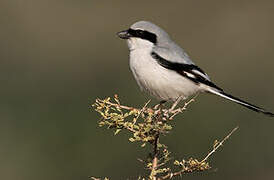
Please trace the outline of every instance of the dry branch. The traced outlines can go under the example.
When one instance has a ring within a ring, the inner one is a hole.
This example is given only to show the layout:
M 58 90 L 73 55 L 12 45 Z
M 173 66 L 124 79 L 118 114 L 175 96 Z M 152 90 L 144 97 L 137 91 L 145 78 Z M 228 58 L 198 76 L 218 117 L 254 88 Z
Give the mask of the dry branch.
M 110 129 L 114 129 L 114 135 L 118 134 L 122 130 L 127 130 L 132 134 L 128 141 L 135 142 L 141 142 L 143 148 L 147 144 L 151 144 L 151 157 L 146 160 L 141 160 L 149 171 L 149 174 L 147 178 L 143 178 L 139 177 L 138 180 L 161 180 L 170 179 L 176 176 L 180 176 L 187 173 L 191 173 L 199 171 L 204 171 L 210 169 L 209 163 L 207 161 L 224 143 L 239 127 L 234 128 L 222 141 L 216 141 L 213 146 L 213 149 L 206 155 L 204 159 L 200 161 L 194 158 L 180 161 L 176 160 L 174 162 L 174 166 L 179 170 L 173 170 L 175 169 L 166 165 L 170 160 L 170 153 L 167 149 L 166 145 L 160 143 L 160 137 L 167 134 L 173 128 L 170 124 L 174 117 L 186 110 L 187 106 L 192 102 L 196 96 L 187 102 L 181 107 L 176 108 L 180 102 L 180 98 L 169 108 L 164 108 L 160 103 L 153 108 L 149 107 L 150 100 L 141 108 L 137 108 L 121 105 L 118 95 L 115 95 L 112 102 L 111 98 L 101 99 L 96 99 L 96 102 L 91 106 L 103 117 L 99 122 L 100 127 L 106 126 Z M 99 178 L 89 177 L 94 180 L 102 180 Z M 106 177 L 104 180 L 108 180 Z

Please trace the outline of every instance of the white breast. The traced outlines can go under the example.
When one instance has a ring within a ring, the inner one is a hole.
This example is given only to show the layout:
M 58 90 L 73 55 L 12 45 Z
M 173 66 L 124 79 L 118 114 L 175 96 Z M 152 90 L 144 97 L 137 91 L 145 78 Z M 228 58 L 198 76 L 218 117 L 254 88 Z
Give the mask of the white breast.
M 184 98 L 194 94 L 199 90 L 199 86 L 198 86 L 189 80 L 175 72 L 176 71 L 169 70 L 159 65 L 156 60 L 152 58 L 150 54 L 152 49 L 148 48 L 138 48 L 136 49 L 131 49 L 130 54 L 130 67 L 137 82 L 141 89 L 145 90 L 151 94 L 161 100 L 170 100 L 175 101 L 180 95 Z

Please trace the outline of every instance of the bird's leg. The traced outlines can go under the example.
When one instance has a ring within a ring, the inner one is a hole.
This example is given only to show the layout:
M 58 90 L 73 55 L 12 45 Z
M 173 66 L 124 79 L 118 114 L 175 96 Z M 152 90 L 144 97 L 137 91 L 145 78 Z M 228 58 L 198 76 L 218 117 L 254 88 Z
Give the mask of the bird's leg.
M 155 110 L 154 113 L 157 117 L 158 119 L 164 111 L 164 105 L 163 104 L 167 101 L 162 100 L 161 102 L 160 100 L 160 103 L 156 105 L 155 105 L 153 109 Z
M 172 114 L 169 118 L 169 119 L 173 119 L 176 115 L 186 109 L 186 108 L 191 102 L 195 101 L 195 99 L 198 95 L 197 93 L 193 98 L 186 102 L 185 103 L 183 107 L 179 107 L 176 109 L 172 109 L 172 107 L 169 111 L 169 113 L 173 113 Z M 174 104 L 178 101 L 177 99 L 176 102 Z
M 161 100 L 159 104 L 155 105 L 153 109 L 157 110 L 158 108 L 162 109 L 164 105 L 164 103 L 168 102 L 165 100 Z
M 175 109 L 178 104 L 182 99 L 182 96 L 179 96 L 175 102 L 174 102 L 172 106 L 169 110 L 171 112 Z
M 161 100 L 159 105 L 160 107 L 161 110 L 164 106 L 164 104 L 168 101 L 164 100 Z

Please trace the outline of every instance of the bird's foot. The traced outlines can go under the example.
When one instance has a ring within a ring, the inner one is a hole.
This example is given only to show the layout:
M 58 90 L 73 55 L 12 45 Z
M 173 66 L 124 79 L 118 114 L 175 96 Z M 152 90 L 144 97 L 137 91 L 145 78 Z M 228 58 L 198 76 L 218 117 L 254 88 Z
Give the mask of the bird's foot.
M 183 98 L 181 97 L 183 96 L 179 96 L 173 104 L 171 108 L 170 107 L 169 111 L 172 112 Z
M 164 107 L 164 103 L 168 102 L 164 100 L 163 100 L 161 101 L 160 102 L 160 103 L 155 105 L 155 106 L 152 108 L 156 110 L 159 109 L 163 109 Z

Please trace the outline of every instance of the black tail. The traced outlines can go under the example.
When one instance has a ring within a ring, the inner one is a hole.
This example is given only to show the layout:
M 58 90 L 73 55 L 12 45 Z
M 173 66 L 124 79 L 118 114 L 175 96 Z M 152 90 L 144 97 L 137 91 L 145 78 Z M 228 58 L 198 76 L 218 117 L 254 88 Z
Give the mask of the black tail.
M 222 91 L 217 90 L 213 89 L 210 89 L 208 90 L 209 92 L 222 97 L 237 103 L 247 108 L 257 112 L 262 113 L 271 117 L 274 117 L 274 114 L 265 110 L 264 109 L 251 104 L 240 99 L 224 92 Z

